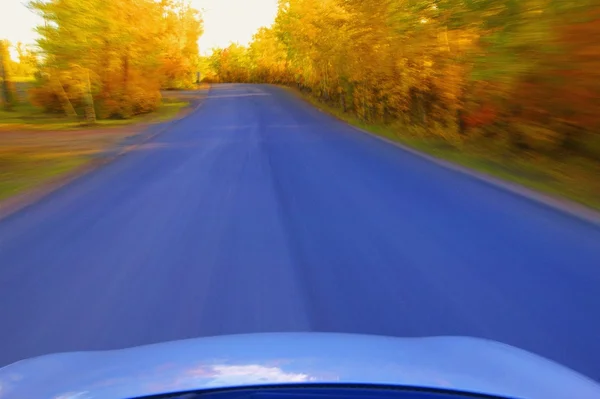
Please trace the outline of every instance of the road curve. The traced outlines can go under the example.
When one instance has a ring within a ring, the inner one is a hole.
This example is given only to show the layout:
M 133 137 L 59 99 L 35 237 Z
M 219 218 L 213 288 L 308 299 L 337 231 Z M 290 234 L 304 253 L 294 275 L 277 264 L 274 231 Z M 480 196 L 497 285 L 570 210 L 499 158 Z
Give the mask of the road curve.
M 215 86 L 203 107 L 149 143 L 62 188 L 37 204 L 0 221 L 0 366 L 25 358 L 53 352 L 112 349 L 185 338 L 222 334 L 275 331 L 330 331 L 408 336 L 463 335 L 494 339 L 540 354 L 600 381 L 600 228 L 435 164 L 355 130 L 318 111 L 280 88 L 254 85 Z

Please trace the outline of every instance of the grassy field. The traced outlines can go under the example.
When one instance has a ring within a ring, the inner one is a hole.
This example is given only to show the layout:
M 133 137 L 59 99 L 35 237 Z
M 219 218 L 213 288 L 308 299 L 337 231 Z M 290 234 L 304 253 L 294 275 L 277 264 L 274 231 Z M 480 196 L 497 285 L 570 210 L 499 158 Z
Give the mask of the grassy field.
M 0 200 L 4 199 L 51 180 L 87 163 L 94 155 L 115 145 L 124 138 L 141 132 L 147 124 L 162 122 L 173 118 L 183 112 L 190 103 L 200 100 L 207 91 L 187 92 L 164 92 L 162 103 L 158 110 L 154 113 L 126 120 L 100 120 L 95 126 L 82 128 L 78 121 L 73 121 L 60 116 L 46 114 L 29 104 L 23 102 L 12 111 L 0 110 Z
M 372 133 L 403 144 L 439 158 L 453 162 L 490 175 L 525 186 L 556 197 L 569 199 L 600 211 L 600 163 L 584 157 L 565 157 L 558 160 L 535 154 L 516 154 L 506 151 L 506 148 L 499 145 L 495 147 L 475 141 L 456 144 L 452 144 L 445 140 L 426 137 L 410 127 L 394 127 L 368 124 L 349 114 L 343 112 L 337 108 L 323 103 L 308 95 L 300 93 L 303 98 L 318 108 L 333 115 L 342 120 Z

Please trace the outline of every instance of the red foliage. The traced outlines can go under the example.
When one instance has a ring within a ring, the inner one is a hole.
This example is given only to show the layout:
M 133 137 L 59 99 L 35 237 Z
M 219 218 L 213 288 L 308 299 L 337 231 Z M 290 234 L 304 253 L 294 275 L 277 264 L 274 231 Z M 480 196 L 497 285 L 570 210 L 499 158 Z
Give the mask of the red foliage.
M 462 117 L 464 128 L 469 129 L 489 125 L 495 121 L 498 113 L 495 107 L 489 104 L 482 105 L 475 111 L 465 115 Z

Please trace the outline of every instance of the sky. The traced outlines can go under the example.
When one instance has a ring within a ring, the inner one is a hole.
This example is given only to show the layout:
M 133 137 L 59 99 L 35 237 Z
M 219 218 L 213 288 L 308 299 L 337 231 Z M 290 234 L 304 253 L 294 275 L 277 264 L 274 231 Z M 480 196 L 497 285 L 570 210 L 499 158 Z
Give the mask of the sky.
M 35 26 L 40 23 L 40 19 L 33 13 L 27 9 L 25 0 L 0 0 L 2 4 L 0 15 L 0 39 L 7 39 L 14 44 L 18 42 L 31 43 L 35 43 L 36 34 L 33 30 Z
M 202 54 L 214 47 L 224 47 L 234 42 L 244 45 L 249 43 L 257 29 L 263 26 L 270 26 L 273 22 L 277 12 L 277 0 L 192 0 L 193 7 L 203 11 L 205 31 L 199 42 Z
M 204 33 L 199 42 L 202 53 L 206 54 L 214 47 L 224 47 L 234 42 L 244 45 L 249 43 L 257 29 L 263 26 L 270 26 L 274 20 L 277 10 L 277 0 L 191 0 L 192 6 L 197 9 L 202 11 L 204 22 Z M 27 0 L 0 0 L 2 4 L 0 15 L 0 39 L 7 39 L 12 43 L 20 42 L 27 43 L 34 43 L 36 38 L 34 27 L 40 23 L 40 19 L 25 7 Z

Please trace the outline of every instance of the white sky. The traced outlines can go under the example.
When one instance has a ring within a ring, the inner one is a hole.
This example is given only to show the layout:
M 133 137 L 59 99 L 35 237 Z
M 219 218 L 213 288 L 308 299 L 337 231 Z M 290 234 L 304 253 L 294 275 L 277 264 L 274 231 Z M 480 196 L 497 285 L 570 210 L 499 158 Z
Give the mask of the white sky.
M 33 30 L 40 22 L 39 18 L 33 13 L 27 9 L 25 0 L 0 0 L 0 39 L 8 39 L 13 45 L 18 42 L 29 43 L 34 43 L 37 34 Z
M 199 10 L 204 10 L 204 34 L 199 41 L 202 54 L 208 52 L 214 47 L 224 47 L 234 42 L 244 45 L 250 42 L 254 33 L 262 26 L 270 26 L 273 22 L 277 12 L 277 0 L 192 0 L 192 5 Z
M 204 33 L 199 42 L 202 53 L 208 53 L 212 47 L 224 47 L 233 41 L 243 45 L 248 43 L 258 28 L 271 25 L 277 12 L 277 0 L 191 0 L 192 6 L 197 9 L 203 11 L 204 25 Z M 0 0 L 0 38 L 7 39 L 13 44 L 20 41 L 24 43 L 35 43 L 36 34 L 33 30 L 40 22 L 39 18 L 25 7 L 27 0 Z

